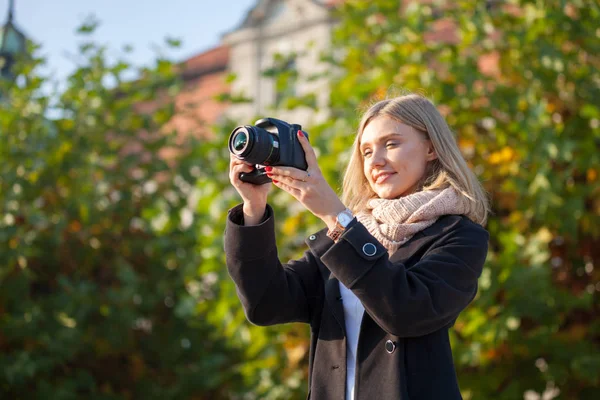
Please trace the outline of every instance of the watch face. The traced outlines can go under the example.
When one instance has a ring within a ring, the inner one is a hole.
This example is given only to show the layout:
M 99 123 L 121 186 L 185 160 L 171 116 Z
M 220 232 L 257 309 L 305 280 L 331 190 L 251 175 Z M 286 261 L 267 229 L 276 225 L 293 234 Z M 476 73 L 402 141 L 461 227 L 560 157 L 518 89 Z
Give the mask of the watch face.
M 345 227 L 350 223 L 353 218 L 353 217 L 349 212 L 345 211 L 343 212 L 341 212 L 338 216 L 338 220 L 340 224 L 344 227 Z

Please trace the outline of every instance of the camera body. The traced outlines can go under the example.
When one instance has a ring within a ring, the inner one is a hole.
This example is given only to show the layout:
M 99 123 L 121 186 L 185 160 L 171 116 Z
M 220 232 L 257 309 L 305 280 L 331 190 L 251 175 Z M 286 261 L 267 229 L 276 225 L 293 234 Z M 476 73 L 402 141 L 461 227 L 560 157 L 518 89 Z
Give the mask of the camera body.
M 265 171 L 265 166 L 284 166 L 293 167 L 304 170 L 308 168 L 304 152 L 296 133 L 302 129 L 301 125 L 288 123 L 274 118 L 263 118 L 256 121 L 254 126 L 250 125 L 238 126 L 231 133 L 228 143 L 229 151 L 239 159 L 255 164 L 256 169 L 249 173 L 240 173 L 240 180 L 253 184 L 259 185 L 271 182 Z M 303 131 L 304 136 L 308 139 L 308 134 Z

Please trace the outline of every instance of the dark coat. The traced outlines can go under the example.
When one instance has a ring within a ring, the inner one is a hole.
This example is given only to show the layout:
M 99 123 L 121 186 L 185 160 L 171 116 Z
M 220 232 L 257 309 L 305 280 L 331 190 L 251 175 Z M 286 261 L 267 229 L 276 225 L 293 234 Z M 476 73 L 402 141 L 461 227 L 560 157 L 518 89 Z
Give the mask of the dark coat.
M 345 398 L 346 350 L 344 314 L 338 285 L 339 280 L 359 298 L 365 309 L 359 337 L 355 383 L 355 400 L 416 400 L 461 399 L 448 336 L 448 331 L 461 311 L 471 302 L 477 291 L 477 284 L 487 253 L 488 231 L 462 216 L 444 216 L 431 226 L 414 236 L 389 258 L 387 250 L 372 236 L 362 224 L 354 220 L 336 244 L 327 237 L 325 229 L 307 238 L 308 249 L 302 258 L 282 265 L 278 259 L 272 208 L 268 206 L 263 222 L 255 226 L 243 226 L 243 214 L 241 205 L 230 210 L 225 233 L 225 248 L 228 271 L 235 284 L 248 320 L 257 325 L 268 325 L 292 322 L 310 323 L 311 339 L 309 362 L 309 398 L 315 400 L 341 400 Z

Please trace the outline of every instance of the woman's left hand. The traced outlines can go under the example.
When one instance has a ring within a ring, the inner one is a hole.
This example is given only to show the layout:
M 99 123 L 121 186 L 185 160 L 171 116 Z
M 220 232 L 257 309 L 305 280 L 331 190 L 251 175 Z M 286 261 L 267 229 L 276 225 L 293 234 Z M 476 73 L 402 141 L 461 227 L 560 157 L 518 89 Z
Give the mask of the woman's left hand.
M 299 131 L 297 135 L 300 143 L 304 151 L 308 167 L 307 171 L 291 167 L 275 166 L 277 167 L 266 167 L 267 175 L 273 180 L 273 184 L 289 193 L 297 199 L 302 205 L 316 216 L 324 221 L 331 230 L 335 224 L 335 219 L 338 213 L 342 211 L 346 208 L 337 195 L 324 178 L 318 165 L 316 155 L 307 138 Z

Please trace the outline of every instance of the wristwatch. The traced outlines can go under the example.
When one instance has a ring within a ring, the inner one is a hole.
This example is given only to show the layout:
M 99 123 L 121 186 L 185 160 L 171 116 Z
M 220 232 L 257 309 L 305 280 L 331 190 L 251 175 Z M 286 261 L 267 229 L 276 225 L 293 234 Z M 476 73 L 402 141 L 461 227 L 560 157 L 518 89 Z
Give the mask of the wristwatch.
M 339 238 L 344 232 L 349 223 L 353 220 L 354 217 L 350 209 L 346 208 L 346 209 L 337 214 L 336 221 L 336 226 L 332 229 L 328 230 L 327 235 L 330 238 L 336 243 Z

